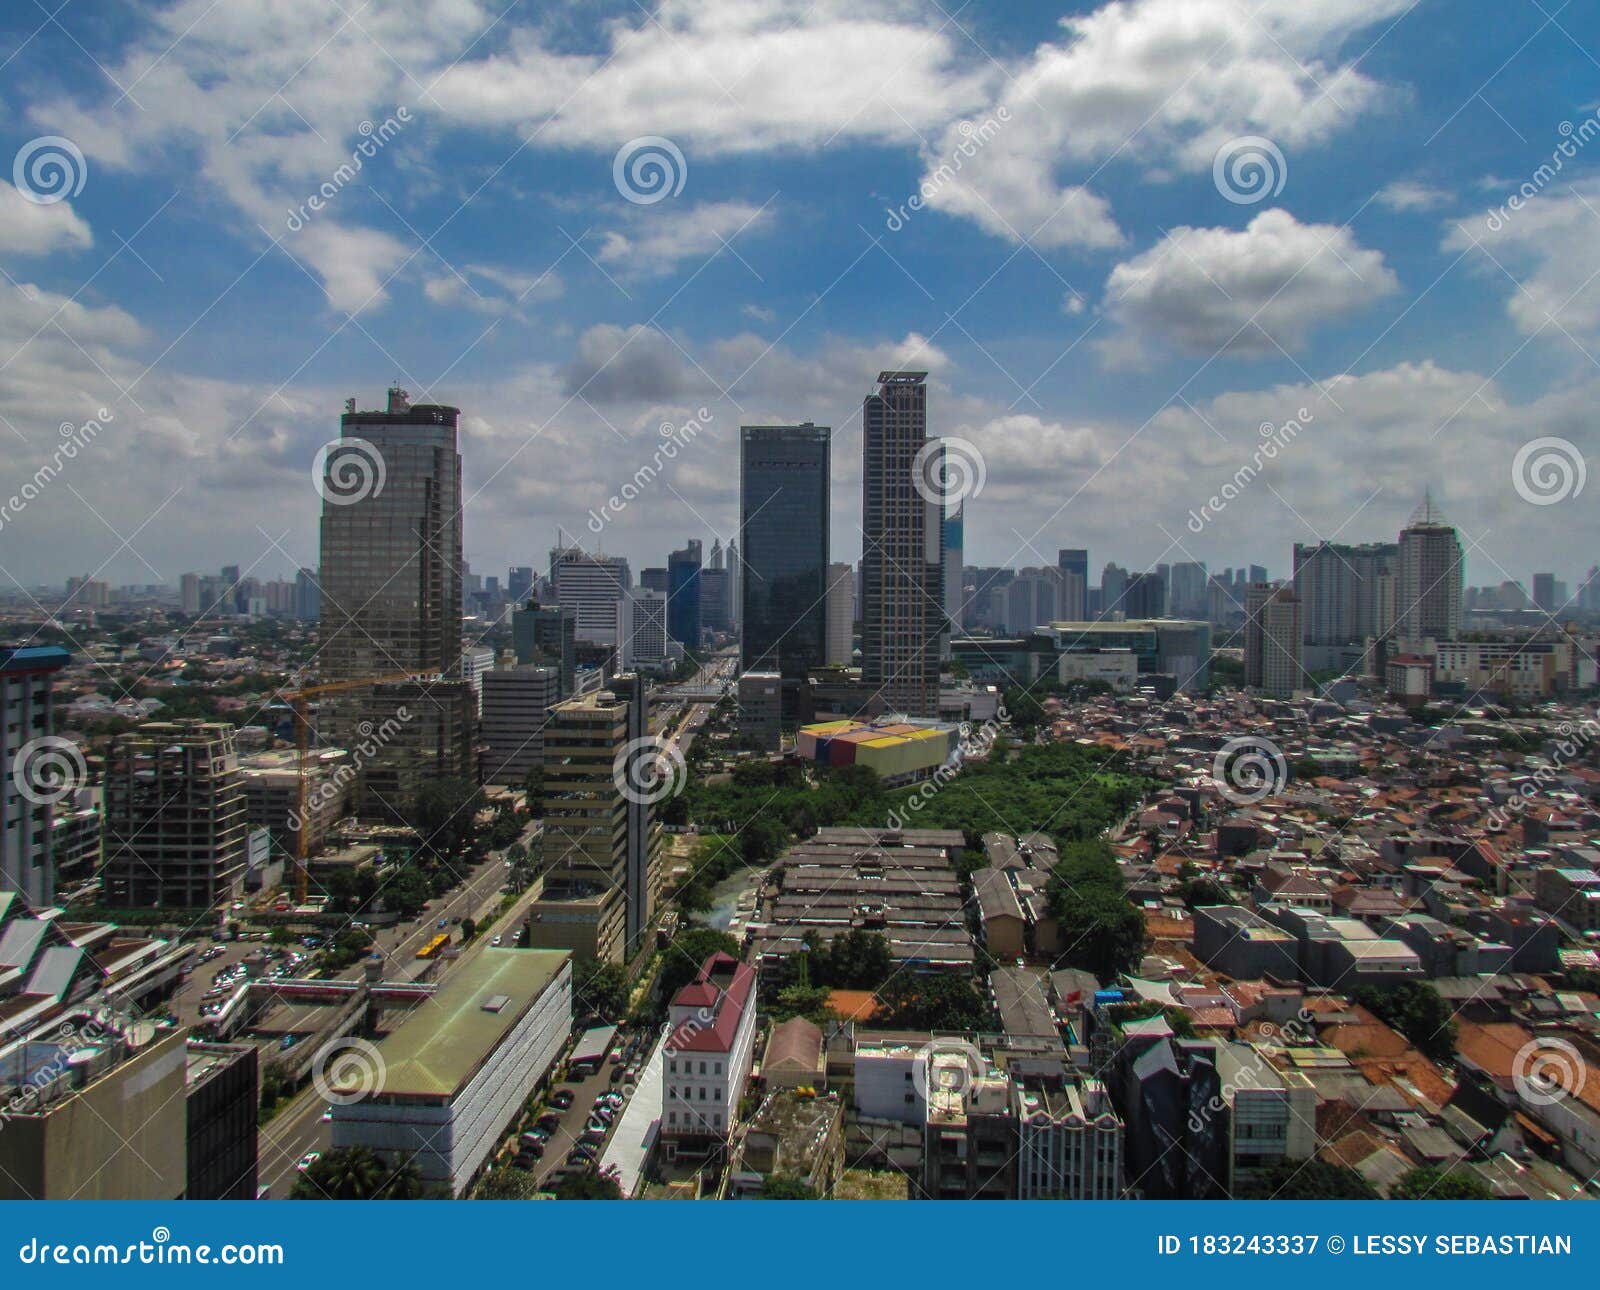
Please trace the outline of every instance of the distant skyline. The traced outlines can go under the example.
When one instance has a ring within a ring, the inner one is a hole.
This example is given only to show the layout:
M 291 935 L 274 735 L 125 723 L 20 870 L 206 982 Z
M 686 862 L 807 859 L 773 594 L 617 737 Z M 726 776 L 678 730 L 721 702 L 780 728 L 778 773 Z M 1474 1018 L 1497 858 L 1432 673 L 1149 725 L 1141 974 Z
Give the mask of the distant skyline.
M 1600 463 L 1600 124 L 1591 57 L 1600 15 L 1476 0 L 1268 0 L 1146 0 L 955 9 L 920 0 L 668 0 L 532 11 L 470 0 L 389 0 L 351 21 L 321 0 L 270 7 L 172 3 L 0 14 L 0 298 L 0 436 L 10 444 L 0 501 L 46 470 L 39 496 L 0 510 L 0 584 L 15 589 L 89 573 L 117 585 L 165 582 L 223 560 L 281 577 L 318 560 L 314 462 L 348 398 L 377 409 L 389 383 L 461 409 L 465 557 L 481 573 L 543 561 L 558 527 L 645 568 L 693 535 L 727 544 L 737 525 L 738 426 L 812 421 L 833 427 L 832 556 L 860 558 L 861 400 L 885 367 L 929 370 L 930 434 L 966 439 L 984 456 L 986 483 L 965 511 L 968 564 L 1050 565 L 1063 545 L 1136 569 L 1185 560 L 1289 572 L 1294 541 L 1393 541 L 1426 485 L 1461 531 L 1469 586 L 1554 573 L 1573 590 L 1600 556 L 1599 482 L 1557 506 L 1531 504 L 1511 486 L 1521 448 L 1551 438 Z M 1290 420 L 1304 425 L 1225 510 L 1194 533 L 1185 520 Z M 658 453 L 662 425 L 703 427 L 596 536 L 585 521 Z M 104 425 L 72 459 L 52 464 L 65 435 L 95 418 Z

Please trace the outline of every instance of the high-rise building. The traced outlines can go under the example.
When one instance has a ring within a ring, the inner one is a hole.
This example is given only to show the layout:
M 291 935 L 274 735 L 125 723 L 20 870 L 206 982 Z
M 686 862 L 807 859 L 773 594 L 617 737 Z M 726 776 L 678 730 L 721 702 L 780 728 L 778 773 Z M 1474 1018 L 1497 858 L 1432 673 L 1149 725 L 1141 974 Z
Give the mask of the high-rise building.
M 191 572 L 182 574 L 180 578 L 180 609 L 183 614 L 190 616 L 198 615 L 201 607 L 200 592 L 200 575 Z
M 555 603 L 543 604 L 530 600 L 524 608 L 514 610 L 512 616 L 512 640 L 518 665 L 536 664 L 558 669 L 560 676 L 560 698 L 568 698 L 574 695 L 574 671 L 576 663 L 576 621 L 572 608 Z
M 1268 571 L 1266 567 L 1252 564 L 1248 566 L 1247 582 L 1251 583 L 1262 583 L 1268 581 Z
M 1246 685 L 1272 697 L 1289 698 L 1299 689 L 1307 688 L 1302 661 L 1302 629 L 1299 603 L 1291 585 L 1250 584 L 1246 591 L 1245 664 Z
M 639 585 L 642 589 L 660 594 L 664 597 L 670 594 L 670 575 L 668 569 L 663 567 L 648 567 L 641 570 Z
M 738 630 L 743 620 L 743 578 L 739 544 L 734 540 L 730 540 L 727 547 L 727 566 L 730 573 L 730 610 L 733 627 Z
M 548 710 L 561 700 L 561 675 L 558 667 L 521 665 L 492 671 L 485 676 L 482 717 L 482 737 L 485 748 L 482 761 L 484 783 L 518 785 L 524 783 L 530 770 L 543 764 L 543 732 Z
M 1168 610 L 1172 616 L 1182 618 L 1200 618 L 1205 616 L 1207 574 L 1206 565 L 1202 562 L 1185 561 L 1172 564 L 1169 579 Z
M 669 636 L 692 651 L 700 649 L 702 625 L 700 577 L 702 562 L 702 542 L 698 539 L 690 539 L 684 548 L 668 553 L 668 574 L 667 627 Z
M 880 697 L 888 710 L 912 716 L 937 717 L 938 707 L 940 634 L 942 623 L 942 505 L 919 487 L 920 455 L 928 443 L 926 371 L 881 371 L 878 391 L 865 397 L 863 408 L 863 592 L 862 625 L 863 681 L 869 691 Z
M 1382 594 L 1384 577 L 1393 575 L 1399 550 L 1395 543 L 1344 544 L 1320 542 L 1310 544 L 1296 543 L 1293 549 L 1295 594 L 1301 605 L 1303 639 L 1310 646 L 1332 646 L 1354 644 L 1382 635 L 1385 629 Z
M 52 746 L 56 737 L 52 684 L 54 675 L 70 662 L 70 652 L 58 646 L 0 647 L 0 891 L 16 892 L 31 906 L 47 907 L 55 903 L 58 868 L 55 852 L 54 809 L 58 800 L 71 809 L 72 770 L 60 757 L 71 755 L 67 749 Z
M 541 843 L 545 887 L 541 896 L 530 908 L 529 931 L 531 946 L 571 950 L 576 957 L 619 963 L 636 951 L 648 929 L 659 889 L 659 836 L 647 794 L 623 789 L 653 779 L 638 768 L 639 759 L 657 755 L 647 739 L 647 702 L 637 673 L 612 678 L 612 687 L 559 703 L 549 712 L 544 734 L 544 828 Z
M 702 627 L 703 631 L 726 633 L 732 631 L 731 598 L 731 575 L 725 567 L 719 568 L 702 567 L 699 577 Z
M 1057 567 L 1077 575 L 1087 588 L 1088 582 L 1088 550 L 1083 548 L 1063 548 L 1058 551 Z
M 808 671 L 827 662 L 827 582 L 829 574 L 829 521 L 830 427 L 806 423 L 789 426 L 741 426 L 740 485 L 740 520 L 737 564 L 741 589 L 741 671 L 777 671 L 793 685 L 802 681 Z
M 1428 493 L 1400 535 L 1398 555 L 1395 635 L 1410 642 L 1427 639 L 1454 640 L 1459 633 L 1464 572 L 1463 554 L 1456 532 L 1433 503 Z
M 1165 578 L 1158 572 L 1128 574 L 1122 597 L 1122 610 L 1125 618 L 1143 620 L 1167 617 Z
M 624 594 L 617 607 L 617 668 L 623 671 L 638 669 L 657 671 L 666 665 L 668 658 L 670 603 L 667 598 L 655 592 L 641 589 L 632 589 Z
M 1128 579 L 1128 571 L 1118 564 L 1109 563 L 1103 568 L 1100 590 L 1100 616 L 1108 618 L 1131 618 L 1136 616 L 1126 610 L 1124 598 Z
M 853 660 L 854 614 L 854 571 L 848 563 L 833 563 L 829 565 L 826 601 L 826 638 L 825 663 L 830 666 L 849 666 Z
M 1556 596 L 1556 580 L 1553 573 L 1535 573 L 1533 577 L 1533 603 L 1536 608 L 1548 614 L 1554 613 L 1559 606 Z
M 942 605 L 945 618 L 944 636 L 946 649 L 950 636 L 962 634 L 963 626 L 964 532 L 964 502 L 943 517 Z
M 711 552 L 706 567 L 712 570 L 724 570 L 725 566 L 724 561 L 725 557 L 720 538 L 714 538 Z
M 532 593 L 534 582 L 534 569 L 530 566 L 511 566 L 508 571 L 507 586 L 506 591 L 508 599 L 519 604 L 525 602 Z
M 628 562 L 620 557 L 591 554 L 576 546 L 559 546 L 550 552 L 551 578 L 558 603 L 574 614 L 576 639 L 596 644 L 616 644 L 616 603 L 632 584 Z
M 1023 569 L 1005 589 L 1005 610 L 1002 625 L 1007 634 L 1022 634 L 1063 619 L 1061 600 L 1061 580 L 1057 569 Z
M 234 727 L 225 723 L 186 720 L 146 723 L 114 739 L 105 774 L 105 852 L 102 872 L 107 904 L 120 908 L 222 909 L 241 893 L 245 862 L 246 804 L 243 777 L 237 759 Z

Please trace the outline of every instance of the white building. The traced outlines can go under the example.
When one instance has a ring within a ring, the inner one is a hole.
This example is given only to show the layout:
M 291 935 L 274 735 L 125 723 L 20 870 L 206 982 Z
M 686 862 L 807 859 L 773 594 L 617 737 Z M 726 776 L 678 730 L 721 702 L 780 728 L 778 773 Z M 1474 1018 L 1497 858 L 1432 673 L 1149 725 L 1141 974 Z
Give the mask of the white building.
M 1138 683 L 1138 660 L 1130 649 L 1110 649 L 1061 654 L 1058 659 L 1058 680 L 1064 684 L 1074 681 L 1094 681 L 1106 684 L 1119 693 L 1131 692 Z
M 623 593 L 616 606 L 616 643 L 618 650 L 618 666 L 620 670 L 656 670 L 665 666 L 669 658 L 669 640 L 667 628 L 667 597 L 658 592 L 639 589 L 633 589 Z
M 484 678 L 481 736 L 483 742 L 482 773 L 485 784 L 522 784 L 532 768 L 543 765 L 544 729 L 548 711 L 560 699 L 561 669 L 530 664 L 489 672 Z
M 477 708 L 480 718 L 483 712 L 484 677 L 494 669 L 495 658 L 493 650 L 486 648 L 466 649 L 462 654 L 461 665 L 462 678 L 472 689 L 477 699 Z
M 1017 1166 L 1018 1199 L 1108 1200 L 1121 1198 L 1124 1125 L 1116 1114 L 1104 1086 L 1096 1079 L 1085 1079 L 1080 1083 L 1047 1088 L 1013 1087 L 1019 1136 Z
M 462 1195 L 558 1056 L 572 1027 L 572 970 L 567 951 L 485 948 L 456 968 L 437 993 L 406 1014 L 377 1047 L 377 1061 L 340 1063 L 356 1076 L 352 1084 L 334 1086 L 331 1144 L 334 1150 L 362 1144 L 392 1163 L 409 1155 L 426 1185 L 447 1185 L 454 1196 Z
M 631 574 L 627 561 L 620 557 L 590 554 L 579 547 L 558 547 L 551 551 L 551 576 L 557 603 L 573 612 L 576 638 L 596 644 L 617 644 L 617 605 L 631 585 Z
M 833 563 L 829 565 L 825 609 L 825 662 L 830 666 L 850 666 L 853 654 L 854 596 L 855 577 L 853 567 L 847 563 Z
M 756 969 L 723 953 L 707 958 L 695 980 L 681 989 L 672 1000 L 669 1019 L 670 1031 L 663 1053 L 665 1086 L 661 1132 L 669 1160 L 680 1154 L 703 1155 L 726 1142 L 752 1066 L 756 1021 Z

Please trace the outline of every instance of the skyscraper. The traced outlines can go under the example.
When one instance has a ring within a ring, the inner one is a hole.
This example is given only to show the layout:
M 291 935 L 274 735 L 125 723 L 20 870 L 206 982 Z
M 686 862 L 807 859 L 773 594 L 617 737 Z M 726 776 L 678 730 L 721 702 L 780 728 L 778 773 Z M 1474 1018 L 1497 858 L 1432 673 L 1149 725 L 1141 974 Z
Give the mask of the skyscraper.
M 940 630 L 942 625 L 942 504 L 917 487 L 921 453 L 927 443 L 926 371 L 882 371 L 878 391 L 865 397 L 863 408 L 863 681 L 891 710 L 914 716 L 937 717 Z
M 942 607 L 945 618 L 944 641 L 946 648 L 950 637 L 961 634 L 963 622 L 964 529 L 964 502 L 943 517 Z
M 628 672 L 637 669 L 657 671 L 665 665 L 668 655 L 670 602 L 659 593 L 638 588 L 626 592 L 618 603 L 617 644 L 617 667 Z
M 1255 583 L 1246 590 L 1245 675 L 1246 685 L 1272 697 L 1287 698 L 1306 684 L 1301 664 L 1302 634 L 1299 602 L 1291 586 Z
M 519 665 L 535 664 L 558 668 L 560 680 L 560 698 L 573 697 L 576 654 L 576 624 L 574 612 L 568 607 L 557 604 L 541 604 L 531 601 L 523 608 L 513 611 L 512 622 L 513 648 Z
M 1400 535 L 1397 573 L 1396 636 L 1411 642 L 1425 639 L 1454 640 L 1459 632 L 1464 570 L 1463 554 L 1455 530 L 1432 502 L 1428 493 Z
M 1382 599 L 1383 579 L 1393 573 L 1400 548 L 1394 543 L 1345 544 L 1321 542 L 1309 544 L 1296 543 L 1293 549 L 1295 593 L 1301 605 L 1303 639 L 1308 646 L 1333 646 L 1359 643 L 1382 634 L 1385 628 Z
M 1123 594 L 1121 607 L 1125 618 L 1131 620 L 1159 619 L 1166 616 L 1166 582 L 1159 572 L 1128 574 Z
M 54 812 L 57 797 L 70 798 L 71 780 L 42 782 L 46 769 L 67 769 L 67 763 L 56 755 L 67 752 L 48 743 L 34 744 L 36 740 L 50 741 L 56 736 L 52 686 L 54 675 L 70 663 L 70 652 L 56 645 L 0 649 L 0 891 L 17 892 L 30 906 L 48 906 L 56 901 L 57 864 L 53 848 Z M 65 800 L 62 807 L 70 809 L 71 800 Z
M 778 671 L 793 688 L 809 671 L 827 662 L 827 585 L 829 565 L 829 481 L 831 429 L 811 424 L 741 427 L 739 540 L 735 564 L 742 587 L 741 672 Z
M 1533 603 L 1536 608 L 1547 613 L 1553 613 L 1558 607 L 1556 596 L 1556 580 L 1553 573 L 1535 573 L 1533 577 Z
M 826 642 L 825 663 L 830 666 L 848 666 L 852 663 L 854 614 L 854 571 L 848 563 L 832 563 L 829 567 L 826 606 Z
M 580 547 L 558 545 L 550 554 L 551 578 L 558 603 L 573 612 L 577 639 L 591 643 L 611 645 L 616 643 L 616 606 L 623 593 L 632 585 L 628 562 L 620 557 L 589 553 Z
M 520 604 L 525 602 L 532 592 L 534 580 L 534 569 L 530 566 L 513 566 L 508 570 L 507 587 L 507 599 Z
M 668 553 L 668 573 L 667 628 L 669 636 L 692 651 L 700 649 L 702 621 L 700 577 L 702 562 L 702 542 L 698 539 L 690 539 L 684 548 Z

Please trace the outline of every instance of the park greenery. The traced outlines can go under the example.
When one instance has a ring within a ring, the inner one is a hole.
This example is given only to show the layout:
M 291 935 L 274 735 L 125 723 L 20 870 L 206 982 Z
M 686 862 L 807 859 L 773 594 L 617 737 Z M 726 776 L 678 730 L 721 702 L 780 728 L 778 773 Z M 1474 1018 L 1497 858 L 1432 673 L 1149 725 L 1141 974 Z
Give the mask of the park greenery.
M 1136 966 L 1144 952 L 1146 937 L 1143 913 L 1126 900 L 1123 881 L 1110 846 L 1101 839 L 1065 843 L 1046 892 L 1051 913 L 1058 921 L 1061 940 L 1068 947 L 1058 964 L 1088 971 L 1104 984 Z
M 1450 1006 L 1430 982 L 1407 981 L 1391 987 L 1366 987 L 1356 990 L 1352 998 L 1388 1025 L 1402 1034 L 1420 1051 L 1434 1061 L 1447 1062 L 1454 1058 L 1457 1029 Z

